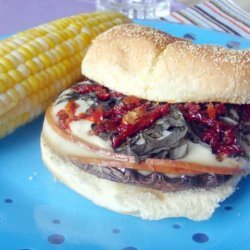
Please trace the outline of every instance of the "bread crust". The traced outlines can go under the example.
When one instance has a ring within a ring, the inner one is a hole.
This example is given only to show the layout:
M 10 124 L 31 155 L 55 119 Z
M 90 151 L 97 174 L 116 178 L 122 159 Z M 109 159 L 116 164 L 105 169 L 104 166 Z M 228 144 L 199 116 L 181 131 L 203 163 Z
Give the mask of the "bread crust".
M 242 104 L 250 103 L 250 50 L 238 50 L 226 49 L 218 46 L 204 45 L 197 45 L 183 39 L 173 37 L 165 33 L 146 27 L 135 24 L 124 24 L 113 28 L 101 34 L 94 40 L 85 57 L 82 64 L 82 73 L 87 77 L 109 88 L 127 95 L 133 95 L 145 99 L 155 101 L 175 103 L 182 102 L 218 102 Z
M 87 198 L 96 204 L 119 213 L 127 214 L 142 217 L 140 218 L 151 220 L 157 220 L 170 217 L 186 217 L 193 220 L 202 220 L 209 219 L 214 211 L 224 199 L 233 193 L 236 185 L 241 178 L 236 176 L 221 186 L 209 190 L 201 189 L 192 189 L 176 192 L 164 193 L 160 191 L 136 186 L 113 182 L 108 180 L 102 179 L 83 171 L 65 157 L 59 155 L 46 143 L 46 139 L 42 135 L 41 140 L 42 159 L 55 178 L 62 182 L 83 196 Z

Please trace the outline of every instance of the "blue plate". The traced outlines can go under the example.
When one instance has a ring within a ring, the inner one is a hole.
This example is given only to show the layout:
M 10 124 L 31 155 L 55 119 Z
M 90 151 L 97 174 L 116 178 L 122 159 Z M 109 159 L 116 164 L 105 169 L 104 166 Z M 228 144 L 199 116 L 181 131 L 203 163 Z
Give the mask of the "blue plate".
M 210 220 L 202 222 L 194 222 L 184 218 L 168 219 L 157 221 L 144 221 L 138 218 L 118 214 L 96 206 L 61 184 L 55 181 L 41 160 L 39 140 L 42 124 L 43 116 L 17 130 L 13 133 L 0 141 L 0 248 L 4 250 L 71 249 L 101 250 L 105 249 L 114 250 L 191 249 L 249 249 L 250 231 L 250 177 L 243 179 L 234 195 L 222 203 Z M 161 21 L 136 21 L 142 24 L 158 28 L 174 35 L 191 39 L 198 43 L 204 43 L 217 44 L 231 48 L 250 48 L 250 41 L 242 38 L 213 31 L 201 29 L 193 26 L 174 24 Z

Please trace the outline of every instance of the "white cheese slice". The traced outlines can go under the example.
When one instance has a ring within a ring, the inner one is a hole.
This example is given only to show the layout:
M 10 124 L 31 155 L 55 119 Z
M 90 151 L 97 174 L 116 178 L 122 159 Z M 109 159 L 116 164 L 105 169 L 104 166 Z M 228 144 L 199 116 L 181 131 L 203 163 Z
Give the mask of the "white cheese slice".
M 90 134 L 91 130 L 91 126 L 92 122 L 87 120 L 81 120 L 79 121 L 75 121 L 70 124 L 70 128 L 73 135 L 94 145 L 104 149 L 111 150 L 112 150 L 111 143 L 110 141 L 105 141 L 98 136 L 92 135 Z

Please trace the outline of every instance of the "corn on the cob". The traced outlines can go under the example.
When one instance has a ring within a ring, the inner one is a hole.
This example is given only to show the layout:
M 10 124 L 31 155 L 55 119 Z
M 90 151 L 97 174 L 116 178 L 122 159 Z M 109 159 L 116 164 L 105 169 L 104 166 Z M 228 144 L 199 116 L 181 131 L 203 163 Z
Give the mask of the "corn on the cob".
M 109 12 L 97 12 L 95 13 L 83 14 L 57 20 L 17 34 L 7 39 L 0 42 L 0 138 L 11 132 L 17 127 L 29 121 L 41 113 L 46 107 L 60 92 L 81 79 L 80 65 L 87 48 L 93 38 L 100 33 L 115 25 L 129 22 L 129 19 L 119 13 Z

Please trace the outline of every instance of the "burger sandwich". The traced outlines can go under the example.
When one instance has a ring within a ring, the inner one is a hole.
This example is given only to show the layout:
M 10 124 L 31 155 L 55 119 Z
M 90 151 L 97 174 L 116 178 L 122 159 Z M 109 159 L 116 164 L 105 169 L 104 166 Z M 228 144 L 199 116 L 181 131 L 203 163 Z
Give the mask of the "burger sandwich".
M 55 177 L 85 197 L 99 205 L 117 212 L 138 216 L 144 219 L 156 220 L 171 217 L 185 217 L 195 220 L 204 220 L 209 218 L 221 201 L 233 193 L 240 179 L 248 173 L 248 162 L 250 154 L 250 50 L 237 51 L 209 45 L 196 45 L 189 41 L 171 36 L 165 33 L 146 27 L 134 24 L 125 24 L 113 28 L 101 34 L 93 41 L 82 63 L 83 81 L 64 91 L 52 105 L 47 109 L 41 138 L 42 156 L 45 163 Z

